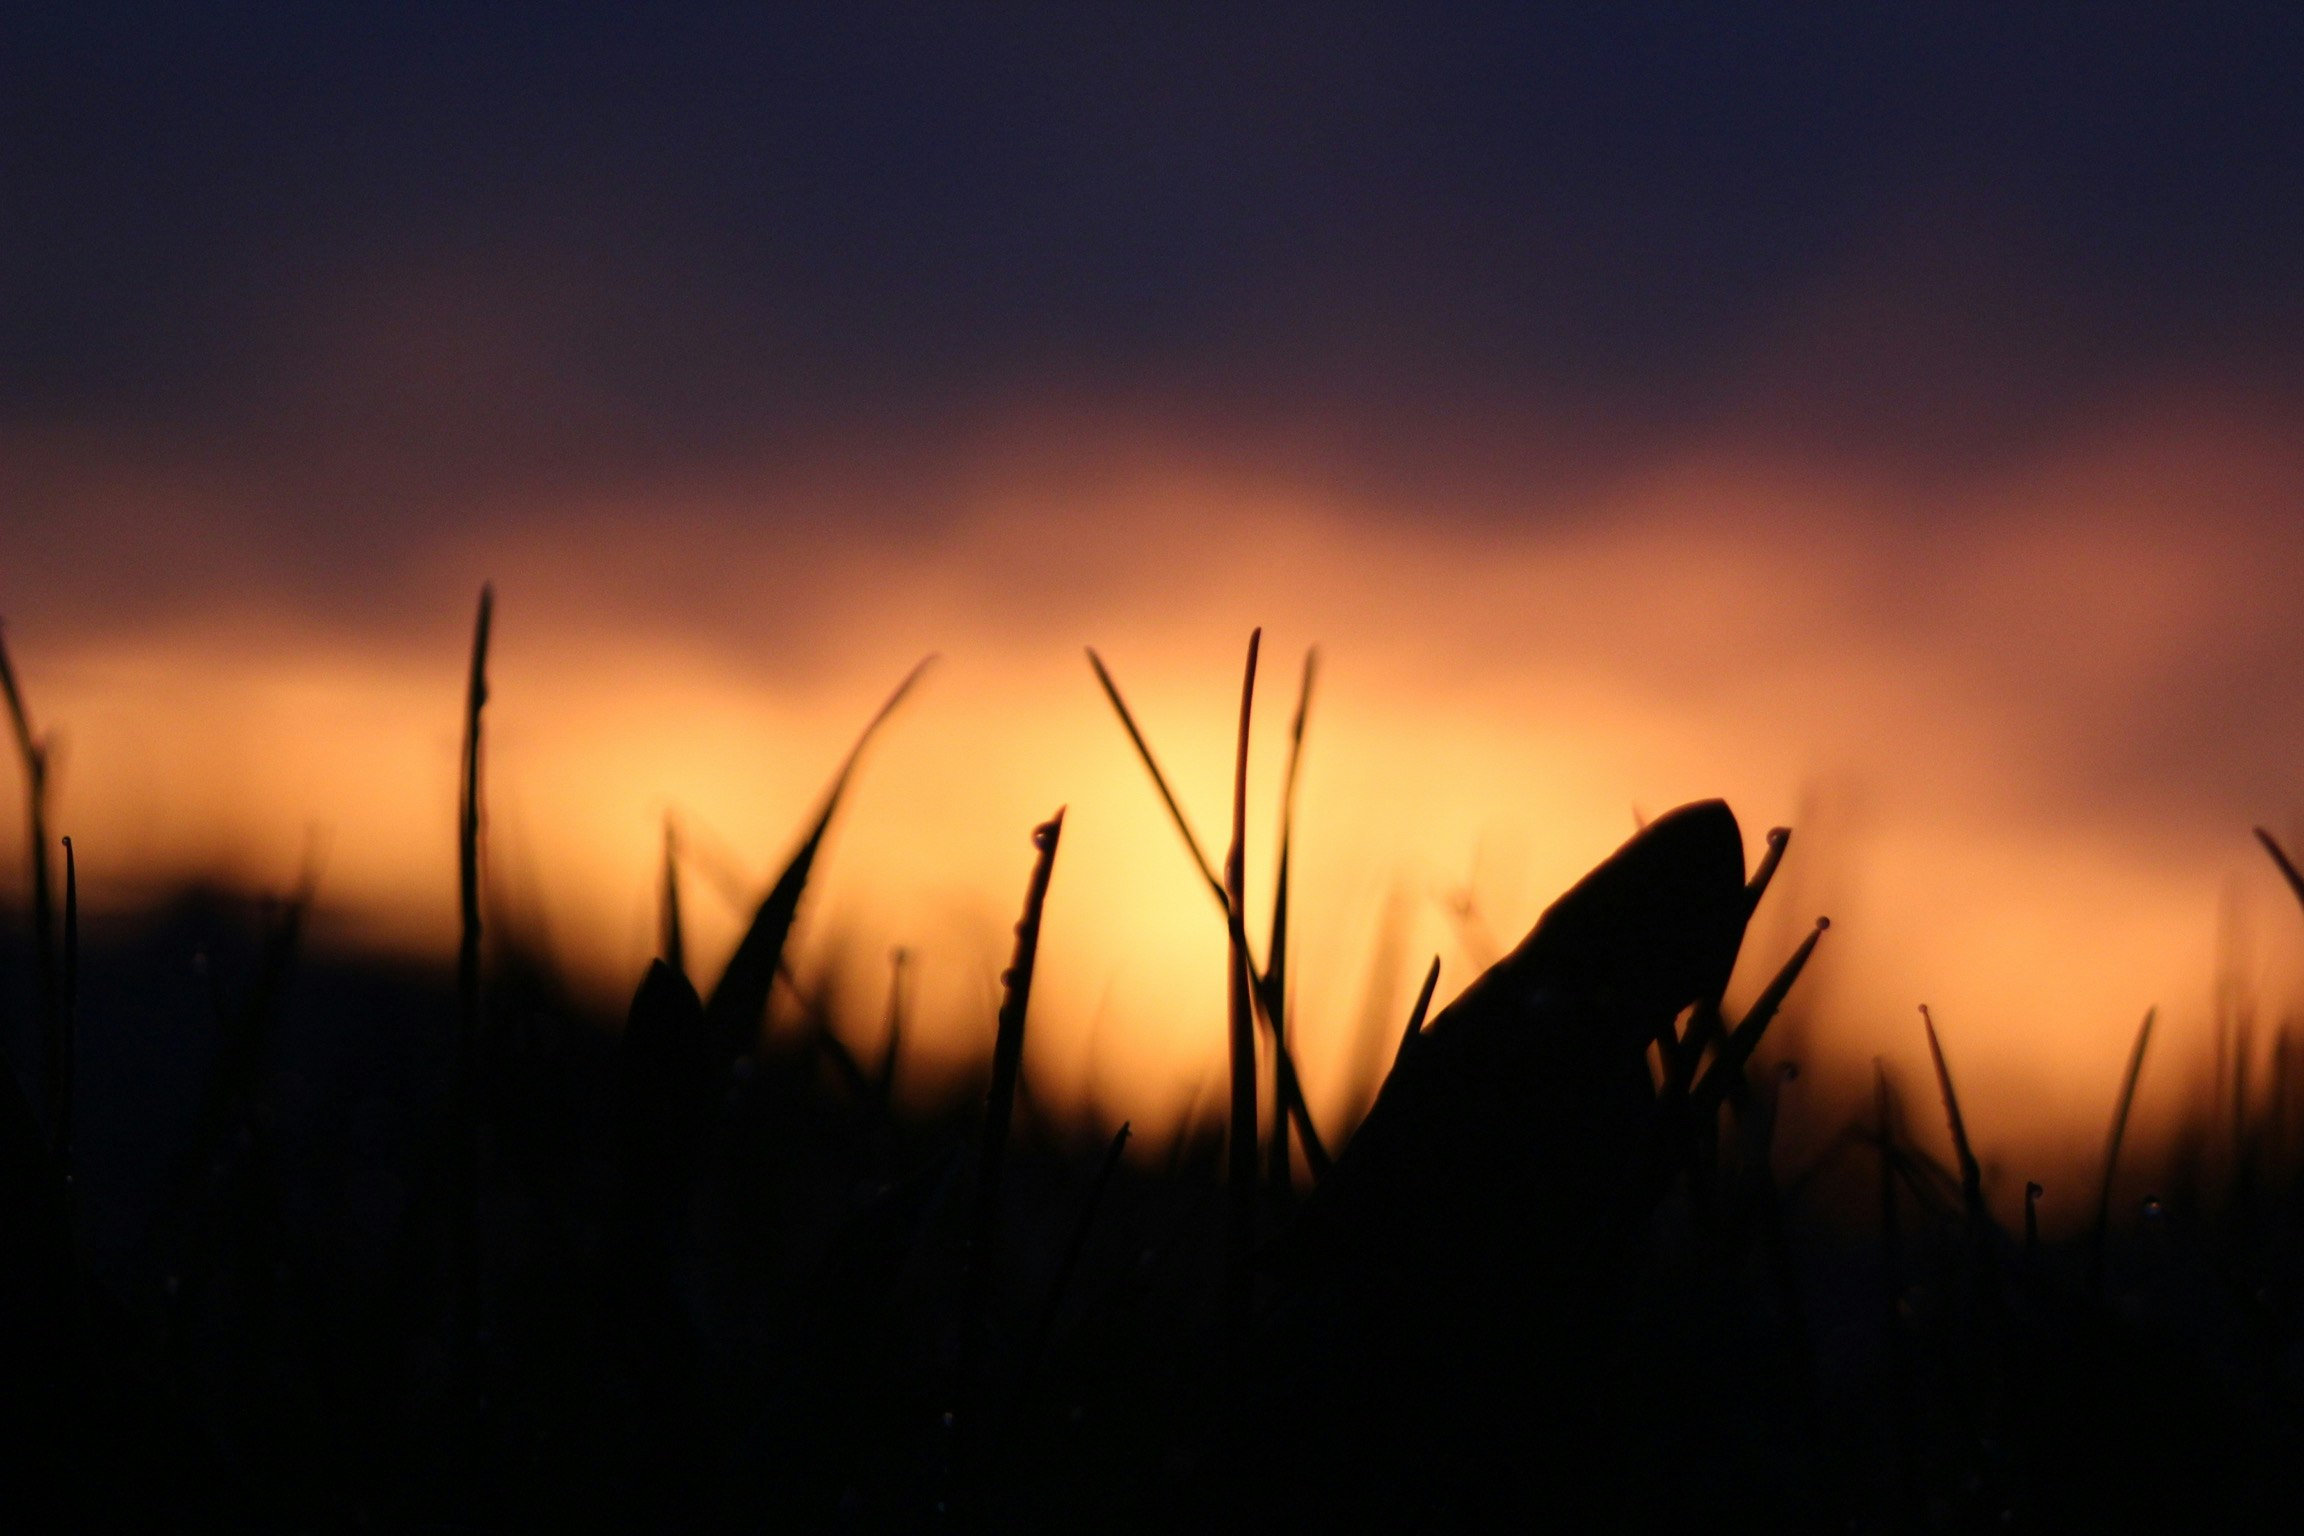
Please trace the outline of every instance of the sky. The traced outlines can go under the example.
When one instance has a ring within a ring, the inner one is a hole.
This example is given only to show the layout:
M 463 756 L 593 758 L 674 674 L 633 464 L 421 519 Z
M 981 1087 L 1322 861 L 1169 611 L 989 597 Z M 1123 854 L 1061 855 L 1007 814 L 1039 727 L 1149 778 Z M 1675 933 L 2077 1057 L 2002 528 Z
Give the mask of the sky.
M 645 959 L 653 850 L 667 814 L 733 895 L 774 868 L 856 728 L 920 654 L 943 658 L 868 761 L 802 940 L 875 1019 L 888 947 L 908 944 L 951 1071 L 971 1060 L 1037 819 L 1073 805 L 1052 913 L 1045 1071 L 1110 1119 L 1184 1101 L 1221 1057 L 1221 929 L 1093 687 L 1080 647 L 1110 659 L 1216 845 L 1245 634 L 1268 626 L 1256 779 L 1267 818 L 1301 652 L 1322 646 L 1303 808 L 1306 1077 L 1340 1116 L 1432 951 L 1453 989 L 1646 812 L 1712 792 L 1797 835 L 1782 902 L 1838 907 L 1804 1048 L 1851 1071 L 1917 1050 L 1915 1004 L 1928 1000 L 2011 1137 L 2098 1123 L 2135 1018 L 2156 1001 L 2203 1039 L 2218 953 L 2273 1003 L 2297 966 L 2278 889 L 2246 831 L 2297 819 L 2304 551 L 2304 19 L 2267 7 L 848 6 L 814 8 L 84 6 L 12 19 L 0 46 L 0 615 L 37 710 L 67 744 L 61 807 L 119 900 L 195 874 L 280 886 L 316 834 L 346 934 L 423 951 L 450 932 L 456 671 L 476 588 L 498 584 L 494 874 L 605 995 Z M 1787 950 L 1807 910 L 1755 936 Z

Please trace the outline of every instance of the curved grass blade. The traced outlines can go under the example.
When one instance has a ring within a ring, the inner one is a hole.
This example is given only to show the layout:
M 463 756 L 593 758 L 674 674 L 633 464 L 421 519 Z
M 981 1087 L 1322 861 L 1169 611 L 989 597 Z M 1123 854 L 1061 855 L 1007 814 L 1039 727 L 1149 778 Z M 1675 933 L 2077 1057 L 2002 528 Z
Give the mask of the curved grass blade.
M 0 691 L 5 697 L 25 778 L 35 979 L 35 994 L 43 1052 L 42 1075 L 52 1139 L 60 1063 L 56 1037 L 56 962 L 52 878 L 47 831 L 49 744 L 36 734 L 0 630 Z
M 1776 874 L 1791 837 L 1791 828 L 1777 827 L 1769 830 L 1766 835 L 1766 852 L 1747 883 L 1746 892 L 1750 905 L 1756 909 Z
M 1930 1010 L 1923 1004 L 1920 1009 L 1935 1074 L 1946 1111 L 1957 1160 L 1962 1203 L 1973 1232 L 1980 1237 L 1990 1222 L 1982 1198 L 1980 1166 L 1973 1153 L 1957 1097 Z
M 873 735 L 903 700 L 935 658 L 930 655 L 915 666 L 867 724 L 838 771 L 818 815 L 798 849 L 756 911 L 737 948 L 705 1003 L 706 1026 L 725 1052 L 741 1056 L 756 1043 L 785 946 L 816 857 L 850 778 Z
M 891 975 L 884 1043 L 873 1086 L 874 1096 L 885 1107 L 892 1104 L 901 1055 L 905 1024 L 905 980 L 910 957 L 908 949 L 900 946 L 893 950 L 891 957 Z
M 1227 893 L 1186 819 L 1165 776 L 1109 672 L 1093 648 L 1087 648 L 1087 656 L 1099 682 L 1122 723 L 1227 924 L 1232 941 L 1246 953 L 1248 946 L 1239 915 L 1232 910 Z M 1273 1032 L 1276 1067 L 1290 1117 L 1315 1179 L 1323 1177 L 1333 1163 L 1310 1115 L 1291 1054 L 1284 1041 Z M 1269 1032 L 1274 1019 L 1284 1016 L 1284 1000 L 1270 990 L 1262 973 L 1251 966 L 1255 1005 Z
M 1820 917 L 1812 930 L 1732 1032 L 1723 1037 L 1711 1065 L 1690 1095 L 1699 1112 L 1715 1112 L 1741 1074 L 1765 1031 L 1808 962 L 1820 938 L 1830 928 L 1830 919 Z
M 1225 886 L 1212 867 L 1144 736 L 1105 665 L 1092 646 L 1085 652 L 1099 683 L 1153 779 L 1154 785 L 1180 834 L 1204 881 L 1221 903 L 1227 898 Z
M 2278 867 L 2289 887 L 2300 903 L 2304 905 L 2304 872 L 2300 872 L 2283 848 L 2265 828 L 2253 828 L 2254 834 Z
M 674 823 L 667 817 L 664 830 L 664 848 L 660 905 L 661 917 L 660 956 L 676 975 L 687 975 L 686 954 L 679 884 L 677 832 Z
M 1287 1114 L 1288 1080 L 1277 1066 L 1287 1046 L 1287 960 L 1292 862 L 1293 818 L 1304 734 L 1317 668 L 1318 652 L 1313 648 L 1306 653 L 1284 776 L 1280 815 L 1281 826 L 1266 966 L 1259 980 L 1266 999 L 1277 1000 L 1277 1010 L 1271 1013 L 1271 1031 L 1275 1044 L 1271 1114 L 1272 1134 L 1267 1150 L 1267 1182 L 1274 1191 L 1285 1192 L 1291 1184 Z
M 1244 1340 L 1252 1296 L 1249 1266 L 1254 1245 L 1257 1172 L 1256 1072 L 1253 985 L 1256 973 L 1244 935 L 1245 886 L 1246 786 L 1255 679 L 1262 630 L 1251 632 L 1242 686 L 1234 775 L 1232 833 L 1224 870 L 1230 939 L 1227 970 L 1230 1101 L 1228 1157 L 1227 1274 L 1228 1311 L 1237 1341 Z
M 2127 1065 L 2109 1136 L 2094 1225 L 2090 1262 L 2091 1293 L 2101 1295 L 2113 1185 L 2119 1156 L 2156 1014 L 2156 1008 L 2147 1011 L 2139 1030 Z

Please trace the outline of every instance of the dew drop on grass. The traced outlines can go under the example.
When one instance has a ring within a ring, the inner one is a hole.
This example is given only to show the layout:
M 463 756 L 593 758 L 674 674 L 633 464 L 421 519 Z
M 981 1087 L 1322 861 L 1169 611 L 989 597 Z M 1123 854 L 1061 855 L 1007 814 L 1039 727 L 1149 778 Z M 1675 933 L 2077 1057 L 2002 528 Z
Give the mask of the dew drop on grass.
M 2142 1211 L 2145 1218 L 2151 1221 L 2159 1221 L 2165 1217 L 2165 1207 L 2159 1198 L 2155 1195 L 2146 1197 L 2142 1204 Z

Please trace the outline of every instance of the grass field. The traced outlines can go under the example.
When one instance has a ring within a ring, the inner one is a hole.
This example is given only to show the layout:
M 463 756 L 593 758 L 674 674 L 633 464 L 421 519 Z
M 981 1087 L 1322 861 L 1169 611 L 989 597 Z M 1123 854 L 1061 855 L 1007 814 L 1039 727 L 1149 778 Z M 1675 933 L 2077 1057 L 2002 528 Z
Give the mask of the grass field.
M 192 891 L 147 913 L 81 922 L 77 865 L 51 825 L 37 708 L 5 674 L 34 858 L 6 948 L 10 1084 L 0 1084 L 0 1433 L 10 1501 L 73 1514 L 77 1528 L 484 1530 L 1434 1528 L 1504 1512 L 1521 1524 L 1850 1530 L 2285 1528 L 2298 1510 L 2304 1434 L 2292 1320 L 2304 1302 L 2296 1053 L 2236 1011 L 2181 1139 L 2149 1158 L 2124 1135 L 2138 1082 L 2154 1071 L 2150 1018 L 2139 1029 L 2079 1232 L 2054 1239 L 1995 1215 L 1982 1174 L 1996 1129 L 1962 1115 L 1958 1050 L 1916 1013 L 1935 1071 L 1839 1106 L 1783 1091 L 1797 1070 L 1765 1037 L 1827 929 L 1796 912 L 1771 985 L 1732 1019 L 1723 993 L 1792 830 L 1751 841 L 1718 801 L 1661 814 L 1435 1017 L 1432 980 L 1385 1050 L 1383 1091 L 1359 1125 L 1317 1121 L 1288 1053 L 1294 755 L 1317 725 L 1315 665 L 1298 679 L 1272 889 L 1247 886 L 1248 749 L 1259 658 L 1247 653 L 1229 834 L 1220 860 L 1190 829 L 1119 679 L 1091 652 L 1092 671 L 1227 932 L 1227 1082 L 1160 1148 L 1031 1096 L 1032 983 L 1064 816 L 1015 829 L 1018 921 L 998 1012 L 983 1019 L 987 1078 L 922 1110 L 906 1095 L 903 963 L 883 1001 L 828 995 L 796 980 L 790 938 L 852 769 L 917 673 L 871 719 L 727 958 L 691 953 L 676 843 L 665 844 L 660 951 L 621 1018 L 599 1016 L 543 961 L 487 922 L 488 598 L 464 682 L 457 928 L 428 965 L 314 952 L 305 932 L 319 877 L 267 903 Z M 861 1060 L 848 1014 L 885 1009 L 884 1052 Z

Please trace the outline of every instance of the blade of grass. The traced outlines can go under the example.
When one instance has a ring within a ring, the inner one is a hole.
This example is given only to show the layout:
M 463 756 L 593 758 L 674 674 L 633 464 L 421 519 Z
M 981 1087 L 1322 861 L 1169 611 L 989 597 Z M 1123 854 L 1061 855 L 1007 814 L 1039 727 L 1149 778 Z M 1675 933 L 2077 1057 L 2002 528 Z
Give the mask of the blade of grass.
M 904 1027 L 904 986 L 909 954 L 907 948 L 897 947 L 891 954 L 891 976 L 884 1044 L 875 1080 L 875 1096 L 883 1106 L 891 1104 L 899 1065 Z
M 0 629 L 0 693 L 4 693 L 25 778 L 35 991 L 43 1054 L 42 1078 L 53 1137 L 57 1075 L 61 1065 L 55 1054 L 56 962 L 52 878 L 47 829 L 49 752 L 47 743 L 35 732 Z
M 1280 808 L 1280 836 L 1266 966 L 1260 981 L 1267 998 L 1278 1000 L 1278 1011 L 1272 1014 L 1272 1037 L 1275 1043 L 1271 1114 L 1272 1133 L 1268 1148 L 1267 1185 L 1283 1195 L 1291 1185 L 1286 1079 L 1279 1067 L 1280 1055 L 1288 1049 L 1287 964 L 1292 858 L 1293 817 L 1304 733 L 1317 667 L 1317 649 L 1306 651 L 1297 707 L 1293 719 Z
M 1245 886 L 1246 787 L 1255 679 L 1262 630 L 1251 632 L 1242 684 L 1233 789 L 1232 835 L 1224 867 L 1230 939 L 1227 967 L 1230 1092 L 1227 1236 L 1227 1310 L 1235 1348 L 1244 1348 L 1252 1296 L 1250 1267 L 1256 1232 L 1257 1138 L 1255 1038 L 1252 987 L 1255 971 L 1244 936 Z
M 846 787 L 868 743 L 936 658 L 930 655 L 915 666 L 867 724 L 835 776 L 818 815 L 798 849 L 756 911 L 736 949 L 704 1005 L 708 1029 L 731 1058 L 749 1053 L 758 1039 L 776 973 L 814 863 Z
M 1990 1224 L 1982 1196 L 1980 1166 L 1973 1153 L 1956 1093 L 1930 1010 L 1923 1004 L 1920 1009 L 1935 1074 L 1946 1112 L 1959 1170 L 1962 1201 L 1973 1234 L 1980 1238 Z
M 481 907 L 480 847 L 483 829 L 482 772 L 482 718 L 488 695 L 486 667 L 493 613 L 493 584 L 484 584 L 478 602 L 465 708 L 458 832 L 460 929 L 458 964 L 457 1111 L 453 1220 L 455 1224 L 454 1261 L 460 1358 L 468 1369 L 474 1367 L 478 1336 L 480 1219 L 478 1208 L 482 1102 Z
M 1393 1065 L 1393 1072 L 1399 1071 L 1417 1047 L 1437 985 L 1441 970 L 1441 957 L 1435 954 L 1428 969 L 1408 1019 Z
M 1030 996 L 1045 902 L 1062 830 L 1065 811 L 1061 808 L 1032 834 L 1036 855 L 1015 937 L 1012 963 L 1003 976 L 1003 997 L 997 1020 L 991 1077 L 980 1138 L 976 1187 L 959 1300 L 960 1350 L 954 1400 L 947 1419 L 946 1514 L 964 1512 L 973 1503 L 974 1449 L 978 1436 L 978 1372 L 986 1341 L 986 1303 L 998 1236 L 1003 1171 L 1021 1071 Z
M 661 898 L 661 931 L 660 946 L 665 963 L 676 975 L 687 976 L 686 955 L 679 888 L 677 831 L 669 815 L 665 821 Z
M 1746 894 L 1751 907 L 1756 908 L 1770 886 L 1788 846 L 1791 835 L 1791 828 L 1771 828 L 1766 835 L 1766 852 L 1746 885 Z
M 1215 873 L 1156 760 L 1142 732 L 1098 653 L 1091 646 L 1085 653 L 1107 698 L 1112 705 L 1138 754 L 1152 776 L 1155 787 L 1179 832 L 1203 879 L 1221 904 L 1227 900 L 1225 885 Z
M 2111 1202 L 2118 1157 L 2121 1149 L 2156 1014 L 2156 1008 L 2146 1011 L 2129 1057 L 2110 1130 L 2093 1231 L 2090 1261 L 2090 1290 L 2093 1295 L 2102 1295 Z
M 1218 879 L 1148 744 L 1100 656 L 1090 647 L 1086 653 L 1106 696 L 1112 704 L 1205 883 L 1216 900 L 1234 942 L 1246 953 L 1248 946 L 1240 916 L 1232 910 L 1223 882 Z M 1310 1115 L 1290 1050 L 1274 1035 L 1276 1067 L 1291 1119 L 1315 1180 L 1324 1176 L 1333 1163 Z M 1268 1031 L 1285 1010 L 1283 1000 L 1272 995 L 1253 966 L 1254 1000 Z
M 2304 875 L 2273 836 L 2261 826 L 2253 830 L 2256 837 L 2276 864 L 2292 892 L 2300 903 L 2304 905 Z
M 1829 918 L 1821 918 L 1732 1032 L 1722 1040 L 1711 1065 L 1690 1095 L 1700 1114 L 1714 1112 L 1730 1091 L 1732 1081 L 1739 1078 L 1765 1031 L 1808 962 L 1821 936 L 1830 928 Z

